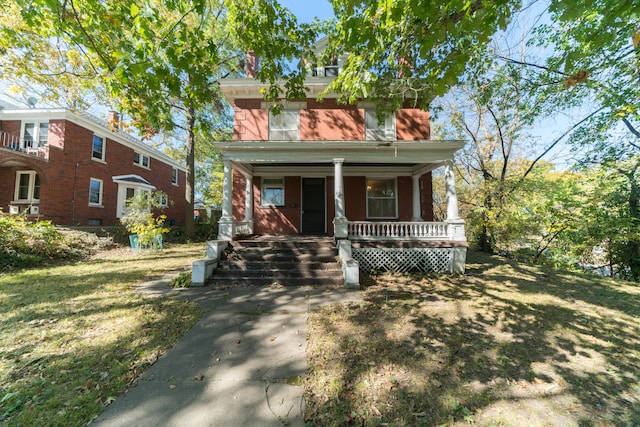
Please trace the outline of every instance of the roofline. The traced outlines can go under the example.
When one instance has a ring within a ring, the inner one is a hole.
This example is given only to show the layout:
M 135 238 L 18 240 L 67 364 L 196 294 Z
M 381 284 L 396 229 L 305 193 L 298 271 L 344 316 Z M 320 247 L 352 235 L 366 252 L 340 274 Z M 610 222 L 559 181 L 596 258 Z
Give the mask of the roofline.
M 65 108 L 44 108 L 24 109 L 20 108 L 18 109 L 0 109 L 0 120 L 6 120 L 42 119 L 62 119 L 67 120 L 91 130 L 98 134 L 107 136 L 113 140 L 164 162 L 185 172 L 187 167 L 158 150 L 151 147 L 140 140 L 120 130 L 116 131 L 112 130 L 108 125 L 107 121 L 88 113 L 75 113 Z

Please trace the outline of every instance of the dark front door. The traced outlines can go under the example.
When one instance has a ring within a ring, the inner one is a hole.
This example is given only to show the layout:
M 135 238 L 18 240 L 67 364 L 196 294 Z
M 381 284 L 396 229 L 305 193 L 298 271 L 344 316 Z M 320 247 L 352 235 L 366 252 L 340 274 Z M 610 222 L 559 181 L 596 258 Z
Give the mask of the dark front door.
M 302 233 L 307 234 L 321 234 L 325 233 L 325 178 L 302 178 Z

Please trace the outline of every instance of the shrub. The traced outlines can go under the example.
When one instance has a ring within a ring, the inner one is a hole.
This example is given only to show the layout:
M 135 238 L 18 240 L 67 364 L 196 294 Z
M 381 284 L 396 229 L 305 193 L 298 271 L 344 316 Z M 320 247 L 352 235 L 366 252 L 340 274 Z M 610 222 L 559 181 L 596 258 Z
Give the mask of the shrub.
M 153 210 L 162 210 L 163 207 L 159 200 L 166 199 L 166 195 L 161 192 L 142 192 L 127 200 L 125 212 L 120 221 L 126 228 L 129 233 L 137 235 L 138 244 L 142 247 L 149 247 L 156 248 L 157 236 L 161 236 L 170 230 L 163 225 L 166 219 L 166 215 L 162 214 L 154 218 Z
M 38 265 L 45 261 L 79 259 L 90 255 L 94 252 L 95 242 L 81 239 L 77 236 L 65 236 L 49 221 L 28 222 L 23 217 L 5 214 L 0 210 L 0 254 L 0 269 L 4 270 Z

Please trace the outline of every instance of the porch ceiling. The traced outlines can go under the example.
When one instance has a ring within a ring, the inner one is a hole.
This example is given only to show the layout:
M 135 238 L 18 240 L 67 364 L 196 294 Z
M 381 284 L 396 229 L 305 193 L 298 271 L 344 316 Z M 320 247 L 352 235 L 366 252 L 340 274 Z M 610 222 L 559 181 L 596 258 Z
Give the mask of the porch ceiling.
M 440 164 L 445 161 L 453 159 L 454 153 L 465 145 L 466 141 L 449 141 L 421 140 L 419 141 L 228 141 L 215 143 L 216 147 L 221 151 L 223 159 L 238 163 L 251 164 L 333 164 L 334 159 L 343 159 L 345 165 L 350 164 L 409 165 Z

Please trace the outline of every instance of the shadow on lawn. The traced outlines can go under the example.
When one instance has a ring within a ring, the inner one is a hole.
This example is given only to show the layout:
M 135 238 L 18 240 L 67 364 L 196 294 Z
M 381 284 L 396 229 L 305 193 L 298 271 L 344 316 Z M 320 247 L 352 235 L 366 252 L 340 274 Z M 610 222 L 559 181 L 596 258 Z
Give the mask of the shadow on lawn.
M 458 421 L 495 425 L 522 425 L 640 425 L 640 292 L 631 285 L 562 272 L 546 272 L 538 268 L 507 263 L 497 258 L 484 257 L 471 265 L 467 276 L 439 277 L 425 275 L 378 277 L 364 294 L 366 303 L 358 307 L 333 307 L 325 311 L 316 333 L 335 338 L 332 348 L 328 338 L 317 348 L 310 344 L 311 376 L 325 370 L 336 375 L 322 391 L 308 391 L 307 415 L 312 425 L 372 425 L 386 422 L 396 425 L 436 425 Z

